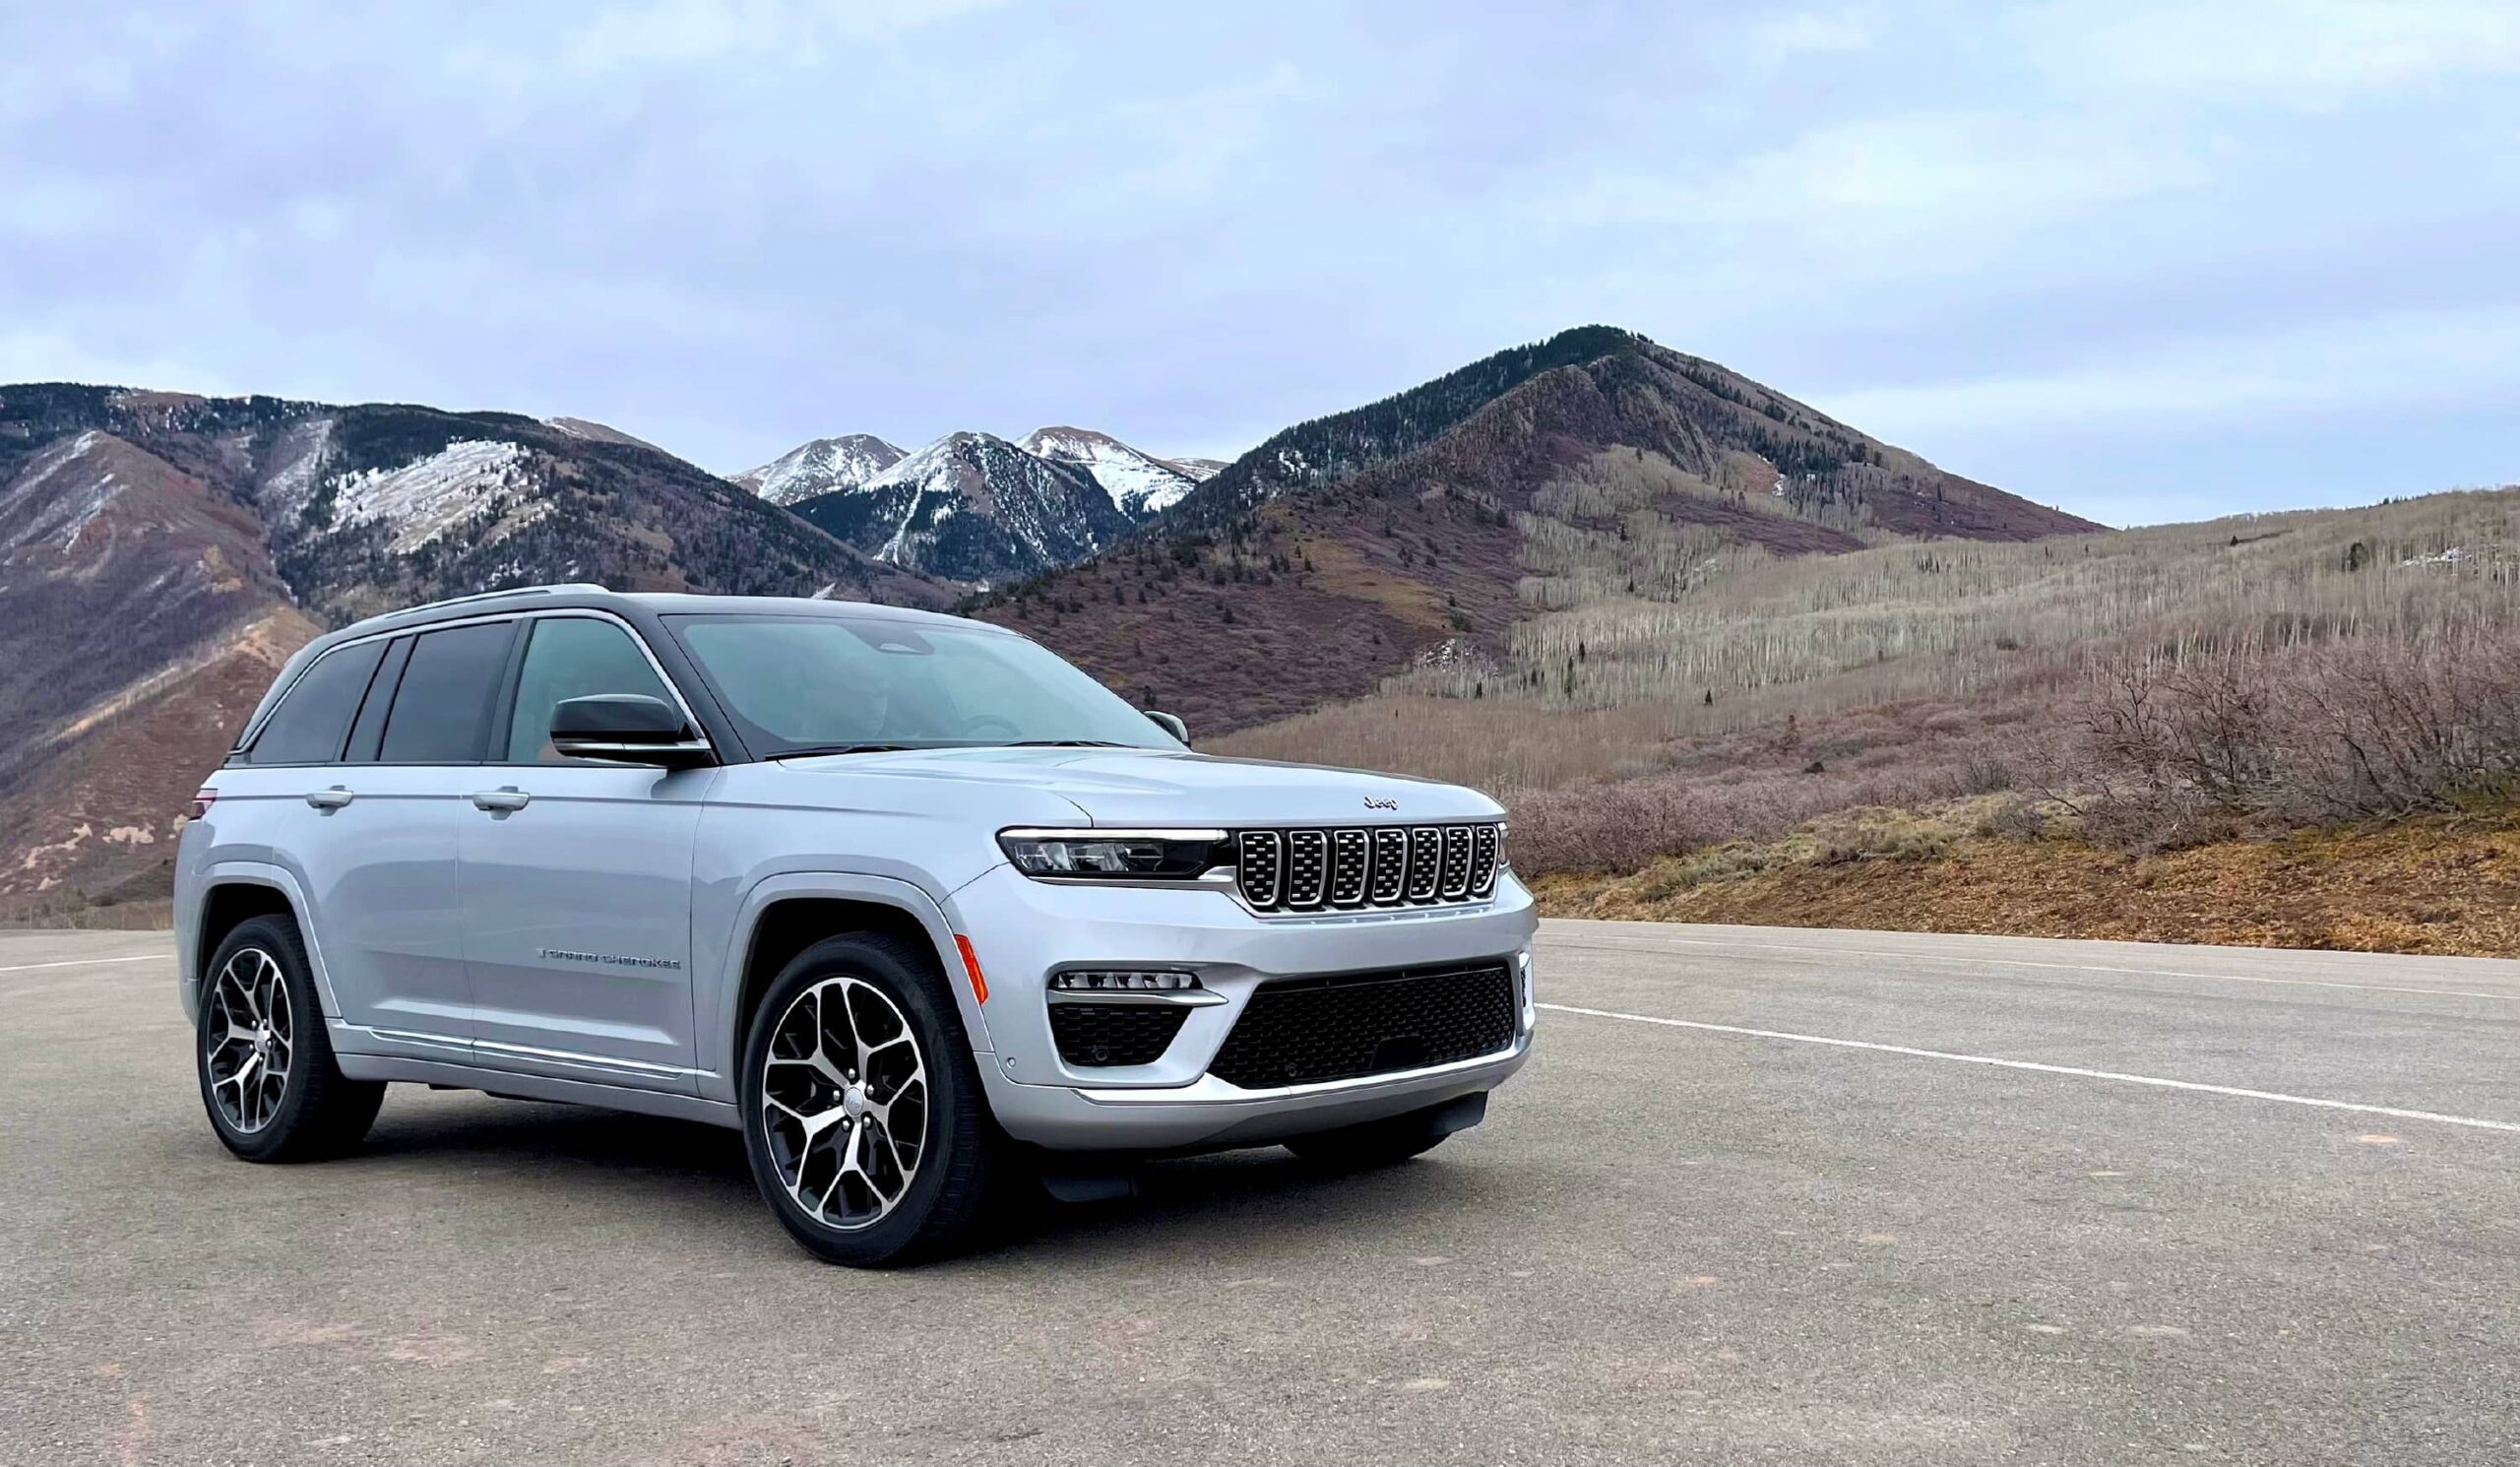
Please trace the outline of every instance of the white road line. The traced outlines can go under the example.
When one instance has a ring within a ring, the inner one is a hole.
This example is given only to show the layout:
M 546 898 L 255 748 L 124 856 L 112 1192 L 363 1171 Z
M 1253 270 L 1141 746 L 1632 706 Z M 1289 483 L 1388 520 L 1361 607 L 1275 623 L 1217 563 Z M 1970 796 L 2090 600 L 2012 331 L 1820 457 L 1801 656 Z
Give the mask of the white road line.
M 49 962 L 5 966 L 0 966 L 0 973 L 5 973 L 87 966 L 98 964 L 144 961 L 169 962 L 173 959 L 171 953 L 154 953 L 138 955 L 105 957 L 56 962 Z
M 2217 973 L 1872 949 L 1780 943 L 1759 943 L 1659 936 L 1651 941 L 1586 942 L 1570 938 L 1556 938 L 1549 945 L 1626 952 L 1651 952 L 1666 950 L 1661 944 L 1671 943 L 1748 951 L 1778 951 L 1887 958 L 1918 962 L 1963 963 L 2103 973 L 2164 978 L 2311 987 L 2520 1002 L 2520 992 L 2496 992 Z
M 1902 1055 L 2273 1102 L 2520 1134 L 2519 1123 L 2142 1075 L 1945 1052 L 1902 1046 L 1698 1021 L 1692 1021 L 1544 1002 L 1538 1008 L 1574 1015 L 1891 1053 Z

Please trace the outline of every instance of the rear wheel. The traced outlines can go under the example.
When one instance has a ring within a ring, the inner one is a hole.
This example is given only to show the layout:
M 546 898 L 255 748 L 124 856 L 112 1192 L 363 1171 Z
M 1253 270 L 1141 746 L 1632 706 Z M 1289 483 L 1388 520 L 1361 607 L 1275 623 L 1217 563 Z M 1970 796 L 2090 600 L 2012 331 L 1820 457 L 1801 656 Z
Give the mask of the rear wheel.
M 334 1059 L 303 945 L 292 921 L 266 915 L 238 925 L 214 952 L 200 997 L 196 1052 L 200 1087 L 207 1113 L 223 1145 L 242 1159 L 259 1162 L 288 1162 L 335 1156 L 354 1147 L 370 1127 L 383 1099 L 383 1083 L 353 1081 L 343 1075 Z
M 791 1236 L 825 1260 L 860 1266 L 898 1265 L 940 1255 L 972 1241 L 1006 1164 L 1005 1145 L 986 1108 L 967 1039 L 931 958 L 913 944 L 886 935 L 862 934 L 826 940 L 807 949 L 783 970 L 755 1013 L 745 1048 L 740 1089 L 746 1150 L 759 1188 Z

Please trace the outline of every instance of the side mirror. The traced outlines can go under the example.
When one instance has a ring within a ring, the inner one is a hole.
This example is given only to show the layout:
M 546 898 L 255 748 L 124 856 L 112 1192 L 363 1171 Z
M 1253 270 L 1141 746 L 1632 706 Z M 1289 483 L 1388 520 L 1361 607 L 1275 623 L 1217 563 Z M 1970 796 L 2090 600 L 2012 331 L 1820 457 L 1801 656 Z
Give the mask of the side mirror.
M 686 725 L 680 712 L 657 697 L 635 694 L 601 694 L 562 700 L 554 705 L 548 734 L 555 751 L 566 757 L 654 765 L 671 769 L 691 767 L 713 762 L 711 746 Z
M 1148 719 L 1186 746 L 1190 743 L 1190 736 L 1185 722 L 1177 716 L 1170 713 L 1149 710 L 1144 713 Z

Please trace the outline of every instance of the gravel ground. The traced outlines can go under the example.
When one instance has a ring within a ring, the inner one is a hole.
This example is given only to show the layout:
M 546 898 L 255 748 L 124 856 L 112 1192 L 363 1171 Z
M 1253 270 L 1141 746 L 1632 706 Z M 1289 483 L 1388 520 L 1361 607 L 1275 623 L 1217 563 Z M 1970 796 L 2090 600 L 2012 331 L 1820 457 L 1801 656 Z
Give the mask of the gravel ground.
M 257 1169 L 228 1160 L 201 1117 L 162 933 L 0 933 L 0 1462 L 1379 1462 L 2030 1463 L 2509 1463 L 2520 1459 L 2520 963 L 1564 921 L 1544 931 L 1541 1053 L 1479 1129 L 1385 1174 L 1328 1179 L 1274 1151 L 1153 1167 L 1139 1199 L 1043 1211 L 1016 1243 L 907 1274 L 854 1274 L 809 1261 L 761 1207 L 730 1131 L 398 1087 L 361 1155 L 322 1166 Z

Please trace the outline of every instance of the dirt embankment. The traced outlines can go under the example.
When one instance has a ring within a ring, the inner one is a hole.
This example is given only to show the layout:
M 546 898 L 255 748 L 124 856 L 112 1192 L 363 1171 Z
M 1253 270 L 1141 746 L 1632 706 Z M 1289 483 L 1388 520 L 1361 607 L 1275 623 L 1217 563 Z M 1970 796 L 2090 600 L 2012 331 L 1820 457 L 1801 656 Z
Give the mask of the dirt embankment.
M 2072 839 L 1974 835 L 1883 855 L 1829 846 L 1736 852 L 1730 861 L 1665 861 L 1629 876 L 1554 874 L 1535 879 L 1543 911 L 1548 915 L 1705 923 L 1845 927 L 2507 957 L 2520 956 L 2520 810 L 2485 815 L 2424 818 L 2216 844 L 2145 857 L 2098 849 Z

